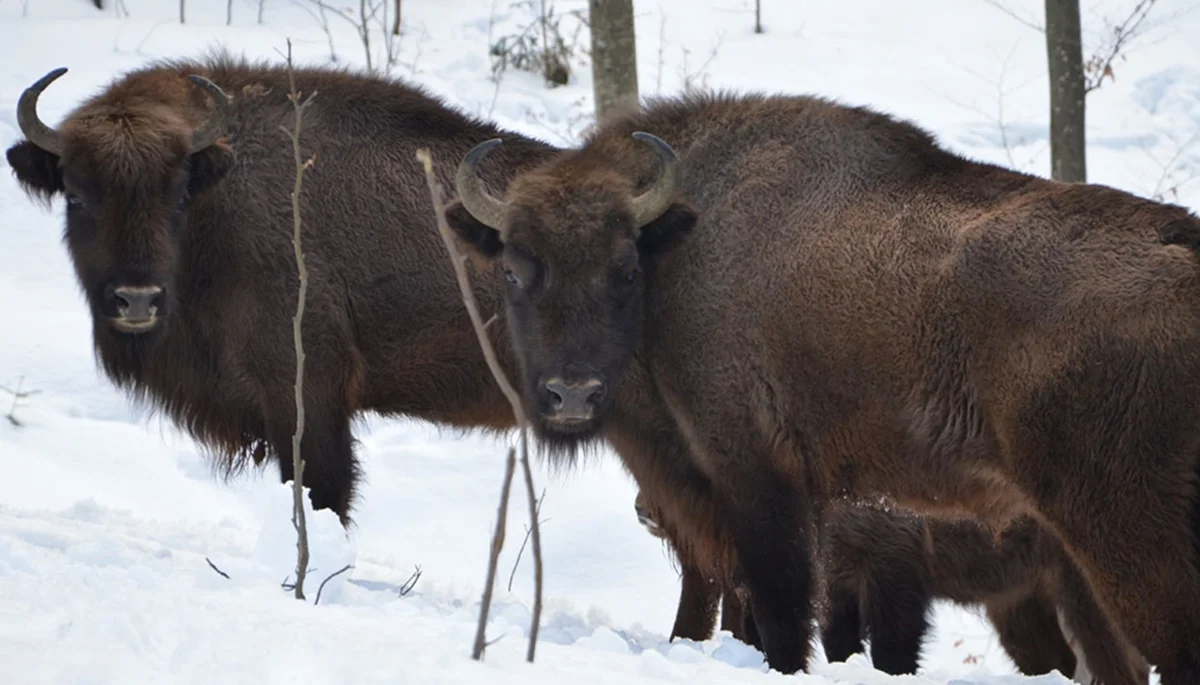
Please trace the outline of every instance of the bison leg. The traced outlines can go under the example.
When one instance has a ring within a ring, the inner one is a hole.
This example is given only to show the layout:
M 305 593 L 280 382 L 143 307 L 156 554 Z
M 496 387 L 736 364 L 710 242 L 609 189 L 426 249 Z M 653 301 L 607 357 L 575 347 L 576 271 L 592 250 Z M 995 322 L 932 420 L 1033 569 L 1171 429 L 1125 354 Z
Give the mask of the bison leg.
M 717 618 L 718 601 L 721 595 L 720 586 L 714 581 L 706 577 L 694 564 L 681 561 L 682 574 L 681 593 L 676 616 L 670 639 L 683 638 L 701 642 L 711 637 Z
M 1136 492 L 1152 479 L 1122 479 L 1120 483 L 1108 482 L 1102 477 L 1090 473 L 1091 477 L 1057 496 L 1042 498 L 1043 514 L 1061 540 L 1106 613 L 1121 622 L 1121 628 L 1144 657 L 1159 669 L 1162 685 L 1200 684 L 1200 574 L 1197 570 L 1197 556 L 1188 520 L 1190 513 L 1177 498 L 1162 497 L 1152 492 Z M 1072 455 L 1059 461 L 1046 460 L 1050 463 L 1084 463 L 1100 459 L 1094 455 Z M 1149 461 L 1123 457 L 1112 459 L 1121 463 L 1145 464 Z M 1041 482 L 1056 482 L 1057 476 L 1047 473 Z M 1102 667 L 1089 656 L 1089 666 L 1094 669 Z M 1083 623 L 1072 627 L 1082 631 Z
M 1054 603 L 1041 589 L 1030 593 L 990 600 L 985 602 L 986 615 L 998 634 L 1001 645 L 1020 671 L 1026 675 L 1038 675 L 1057 670 L 1068 677 L 1074 672 L 1076 665 L 1075 655 L 1060 630 Z
M 865 653 L 863 640 L 864 634 L 864 625 L 860 609 L 860 596 L 855 588 L 842 583 L 831 583 L 828 592 L 828 606 L 821 632 L 821 640 L 826 658 L 830 663 L 845 662 L 855 653 Z
M 1087 682 L 1092 676 L 1103 685 L 1146 685 L 1149 681 L 1149 666 L 1123 633 L 1097 603 L 1091 588 L 1074 563 L 1063 552 L 1059 572 L 1057 617 L 1060 627 L 1076 659 L 1074 679 L 1079 682 Z
M 761 641 L 756 629 L 752 612 L 747 605 L 743 597 L 744 590 L 731 588 L 726 590 L 722 598 L 721 615 L 721 629 L 730 632 L 734 638 L 740 640 L 745 644 L 761 650 Z
M 894 675 L 915 673 L 918 667 L 923 641 L 929 627 L 928 617 L 932 600 L 926 578 L 919 574 L 909 573 L 908 564 L 900 564 L 894 573 L 876 567 L 867 584 L 866 610 L 868 631 L 870 636 L 872 665 L 878 670 Z
M 806 535 L 808 527 L 808 504 L 788 483 L 773 478 L 765 478 L 747 489 L 741 487 L 723 496 L 723 506 L 748 591 L 756 629 L 770 667 L 788 675 L 806 667 L 809 654 L 812 628 L 810 624 L 813 578 Z
M 349 417 L 333 411 L 324 411 L 318 406 L 306 409 L 305 427 L 301 442 L 301 451 L 304 462 L 303 485 L 310 489 L 310 499 L 314 510 L 330 509 L 337 514 L 343 526 L 349 526 L 351 522 L 350 513 L 355 487 L 360 473 L 354 452 Z M 279 458 L 281 481 L 285 483 L 293 480 L 292 436 L 295 424 L 290 420 L 272 427 L 271 438 Z

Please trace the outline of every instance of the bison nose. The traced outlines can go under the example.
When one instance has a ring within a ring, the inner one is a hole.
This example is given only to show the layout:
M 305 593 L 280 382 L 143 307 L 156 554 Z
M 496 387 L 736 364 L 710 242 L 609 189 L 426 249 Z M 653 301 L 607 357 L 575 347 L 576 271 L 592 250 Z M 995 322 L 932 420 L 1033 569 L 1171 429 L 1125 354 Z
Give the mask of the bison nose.
M 594 378 L 579 382 L 567 382 L 557 379 L 546 381 L 543 386 L 550 401 L 550 408 L 557 419 L 582 420 L 591 419 L 604 394 L 604 383 Z
M 130 322 L 144 322 L 153 319 L 161 306 L 164 289 L 158 286 L 144 285 L 142 286 L 123 286 L 115 288 L 113 292 L 116 302 L 118 311 L 122 318 Z

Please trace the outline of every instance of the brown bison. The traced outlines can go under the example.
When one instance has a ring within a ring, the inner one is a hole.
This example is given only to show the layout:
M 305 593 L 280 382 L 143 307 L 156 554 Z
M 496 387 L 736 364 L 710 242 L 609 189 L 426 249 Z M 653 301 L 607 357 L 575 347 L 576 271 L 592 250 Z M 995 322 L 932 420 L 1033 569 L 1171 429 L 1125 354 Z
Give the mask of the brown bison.
M 206 61 L 163 62 L 132 72 L 80 105 L 55 129 L 41 122 L 35 108 L 40 93 L 67 70 L 55 69 L 23 92 L 17 111 L 25 138 L 7 150 L 7 160 L 26 191 L 45 201 L 61 193 L 66 199 L 65 241 L 92 314 L 95 349 L 105 372 L 115 383 L 160 408 L 204 445 L 216 451 L 227 474 L 269 454 L 277 458 L 284 482 L 291 479 L 295 359 L 291 329 L 297 294 L 290 193 L 295 173 L 290 140 L 279 127 L 294 125 L 286 68 L 254 65 L 217 54 Z M 427 146 L 442 169 L 450 169 L 476 143 L 501 134 L 513 152 L 504 174 L 551 153 L 552 147 L 464 116 L 410 85 L 335 70 L 305 68 L 294 73 L 302 94 L 318 93 L 304 116 L 301 142 L 304 156 L 317 155 L 302 192 L 303 239 L 311 285 L 303 324 L 306 349 L 304 475 L 315 508 L 331 508 L 348 524 L 357 476 L 350 421 L 361 410 L 414 417 L 453 427 L 505 429 L 515 420 L 485 363 L 435 225 L 428 190 L 414 150 Z M 476 293 L 486 316 L 504 306 L 497 286 L 483 281 Z M 503 326 L 495 326 L 496 343 L 504 351 Z
M 754 620 L 771 667 L 793 673 L 809 662 L 813 576 L 810 547 L 822 509 L 835 495 L 889 495 L 901 505 L 929 513 L 970 513 L 997 527 L 1028 513 L 1060 537 L 1105 608 L 1169 685 L 1200 682 L 1200 263 L 1200 221 L 1184 209 L 1097 185 L 1059 183 L 955 156 L 918 127 L 870 110 L 811 97 L 714 94 L 660 101 L 599 128 L 582 145 L 517 174 L 499 198 L 476 173 L 504 174 L 500 141 L 485 141 L 462 160 L 449 217 L 459 235 L 504 272 L 507 320 L 529 412 L 542 439 L 566 450 L 605 436 L 687 544 L 735 559 L 750 592 Z
M 821 641 L 829 662 L 845 662 L 853 653 L 864 653 L 863 640 L 869 636 L 874 667 L 889 674 L 915 673 L 929 624 L 928 617 L 933 599 L 946 599 L 965 606 L 982 605 L 1005 650 L 1022 673 L 1036 675 L 1055 670 L 1087 683 L 1092 672 L 1106 685 L 1148 683 L 1148 667 L 1108 619 L 1058 540 L 1028 516 L 1018 518 L 997 536 L 976 519 L 942 519 L 866 504 L 834 503 L 821 526 L 818 556 Z M 749 645 L 760 646 L 751 618 L 746 616 L 744 587 L 723 588 L 719 580 L 703 576 L 694 560 L 677 556 L 681 573 L 681 594 L 671 638 L 708 639 L 715 626 L 718 601 L 721 606 L 721 628 Z M 652 505 L 639 493 L 634 503 L 638 519 L 652 535 L 670 541 L 670 527 L 660 522 Z

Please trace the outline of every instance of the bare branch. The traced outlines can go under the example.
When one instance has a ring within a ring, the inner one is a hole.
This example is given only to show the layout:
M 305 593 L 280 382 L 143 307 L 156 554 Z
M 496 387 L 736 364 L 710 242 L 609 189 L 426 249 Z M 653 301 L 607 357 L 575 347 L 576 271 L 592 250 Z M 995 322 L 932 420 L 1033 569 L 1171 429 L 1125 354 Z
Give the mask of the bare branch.
M 296 356 L 296 374 L 294 383 L 296 422 L 292 443 L 293 477 L 293 524 L 297 532 L 297 578 L 294 589 L 296 599 L 305 600 L 303 589 L 309 558 L 307 527 L 303 504 L 303 475 L 305 463 L 302 457 L 301 444 L 305 421 L 305 410 L 303 398 L 303 381 L 305 358 L 302 336 L 302 322 L 305 308 L 308 285 L 308 276 L 302 247 L 301 230 L 302 225 L 300 199 L 304 172 L 314 164 L 315 157 L 305 162 L 302 158 L 300 140 L 303 112 L 316 94 L 310 94 L 307 100 L 302 101 L 296 88 L 292 56 L 292 43 L 287 39 L 287 67 L 289 82 L 288 100 L 293 104 L 295 121 L 293 132 L 285 130 L 292 142 L 295 176 L 291 197 L 293 216 L 293 248 L 298 271 L 299 288 L 296 312 L 293 321 L 293 340 Z
M 317 594 L 314 601 L 314 606 L 319 605 L 322 591 L 326 584 L 333 578 L 355 567 L 351 564 L 347 564 L 347 565 L 331 574 L 324 579 L 319 586 Z
M 6 386 L 0 386 L 0 390 L 9 393 L 13 398 L 9 411 L 5 417 L 15 427 L 22 427 L 23 423 L 17 418 L 16 413 L 19 408 L 23 405 L 24 400 L 41 392 L 39 389 L 29 390 L 22 390 L 24 377 L 20 376 L 15 389 L 11 389 Z
M 417 150 L 416 157 L 423 164 L 435 213 L 437 226 L 456 276 L 463 300 L 489 368 L 513 410 L 520 436 L 521 456 L 532 528 L 532 549 L 535 560 L 535 598 L 526 660 L 533 663 L 539 631 L 543 589 L 542 562 L 537 516 L 537 505 L 528 458 L 528 422 L 521 399 L 504 372 L 488 335 L 472 291 L 464 262 L 457 251 L 453 236 L 447 222 L 439 184 L 434 174 L 432 158 L 428 149 Z M 499 554 L 503 545 L 509 494 L 515 466 L 515 449 L 510 447 L 506 462 L 506 468 L 495 532 L 493 539 L 472 658 L 480 660 L 486 647 L 485 632 L 494 586 Z
M 420 565 L 416 565 L 413 573 L 401 586 L 398 591 L 399 596 L 404 597 L 406 596 L 414 589 L 422 574 L 422 570 Z
M 999 10 L 1023 25 L 1039 32 L 1045 33 L 1045 27 L 1034 21 L 1021 16 L 998 0 L 982 0 L 987 4 Z
M 1098 89 L 1106 76 L 1111 79 L 1115 79 L 1112 67 L 1114 62 L 1121 54 L 1131 40 L 1141 33 L 1146 17 L 1156 0 L 1139 0 L 1128 16 L 1119 24 L 1109 27 L 1109 42 L 1103 45 L 1090 57 L 1085 65 L 1085 93 Z
M 515 574 L 520 562 L 523 552 L 529 541 L 532 530 L 531 526 L 525 526 L 525 537 L 515 559 L 508 583 L 507 590 L 511 592 Z M 540 512 L 540 508 L 545 496 L 544 488 L 542 494 L 538 499 L 535 513 Z M 541 523 L 545 523 L 545 521 L 539 521 L 539 528 Z
M 210 568 L 223 577 L 230 580 L 230 576 L 219 568 L 206 556 L 205 559 Z

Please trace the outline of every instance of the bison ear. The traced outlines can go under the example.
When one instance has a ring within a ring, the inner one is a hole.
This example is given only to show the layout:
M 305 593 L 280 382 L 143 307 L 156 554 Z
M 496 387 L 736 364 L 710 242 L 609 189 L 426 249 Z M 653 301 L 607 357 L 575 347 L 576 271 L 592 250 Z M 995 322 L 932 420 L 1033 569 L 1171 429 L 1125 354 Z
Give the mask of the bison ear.
M 466 244 L 483 256 L 490 259 L 496 257 L 504 247 L 498 231 L 478 221 L 462 204 L 459 200 L 455 199 L 446 206 L 445 211 L 447 223 L 459 240 Z
M 190 171 L 188 187 L 189 195 L 194 196 L 212 187 L 224 177 L 233 167 L 236 159 L 233 149 L 224 140 L 217 143 L 195 153 L 190 158 Z
M 661 215 L 641 228 L 638 243 L 641 249 L 650 253 L 662 252 L 672 247 L 688 233 L 694 226 L 698 219 L 696 211 L 686 202 L 675 202 Z
M 1200 252 L 1200 220 L 1190 218 L 1184 219 L 1177 219 L 1159 228 L 1159 238 L 1161 243 L 1171 245 L 1181 245 L 1195 252 Z
M 59 157 L 26 140 L 13 145 L 7 150 L 6 157 L 19 183 L 27 194 L 35 196 L 48 205 L 54 195 L 64 190 L 61 172 L 59 168 Z

